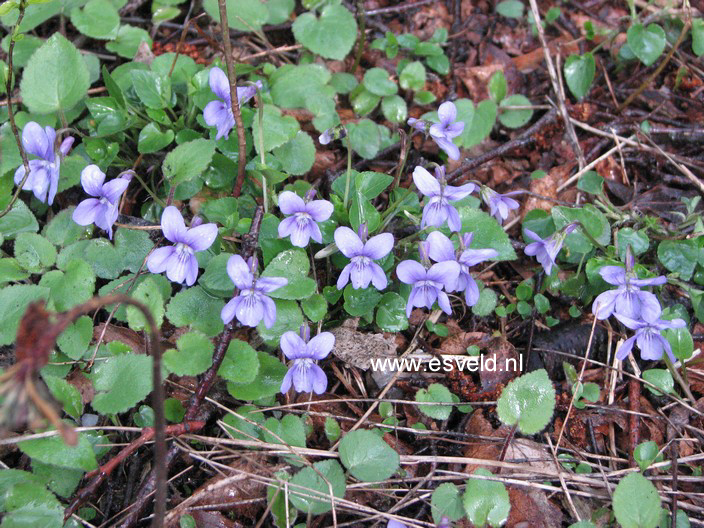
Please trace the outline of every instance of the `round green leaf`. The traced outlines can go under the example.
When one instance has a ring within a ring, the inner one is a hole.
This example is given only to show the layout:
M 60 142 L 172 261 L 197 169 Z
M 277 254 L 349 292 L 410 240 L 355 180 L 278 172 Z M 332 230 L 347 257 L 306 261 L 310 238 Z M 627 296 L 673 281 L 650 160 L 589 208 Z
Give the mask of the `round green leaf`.
M 222 332 L 224 325 L 219 315 L 224 305 L 223 300 L 208 295 L 199 285 L 178 292 L 167 305 L 166 316 L 173 325 L 178 327 L 191 325 L 193 329 L 198 330 L 211 337 Z
M 692 49 L 694 53 L 697 57 L 701 57 L 704 53 L 704 19 L 700 18 L 692 19 Z
M 299 130 L 294 137 L 287 142 L 273 150 L 273 154 L 281 163 L 283 171 L 289 174 L 299 176 L 304 174 L 311 169 L 315 160 L 315 145 L 309 134 Z
M 323 8 L 319 17 L 309 11 L 297 17 L 292 27 L 295 38 L 305 47 L 311 51 L 327 59 L 342 60 L 351 50 L 357 37 L 357 24 L 354 15 L 344 7 L 340 5 L 331 4 Z
M 463 502 L 459 490 L 455 484 L 446 482 L 437 487 L 433 493 L 431 499 L 431 510 L 434 522 L 439 524 L 443 516 L 448 517 L 450 521 L 457 521 L 465 515 L 464 511 Z
M 267 4 L 269 15 L 267 20 L 267 24 L 272 25 L 280 24 L 286 22 L 289 18 L 295 7 L 295 0 L 268 0 Z
M 694 272 L 698 260 L 700 249 L 696 240 L 692 239 L 684 240 L 663 240 L 659 245 L 657 250 L 658 258 L 663 265 L 670 271 L 678 274 L 682 280 L 689 280 Z
M 345 476 L 342 468 L 336 460 L 325 460 L 312 464 L 315 469 L 307 467 L 298 472 L 290 481 L 289 492 L 291 503 L 302 512 L 317 515 L 330 511 L 332 507 L 330 493 L 331 487 L 333 496 L 339 498 L 343 497 L 346 489 Z
M 505 126 L 509 128 L 520 128 L 529 122 L 533 114 L 533 109 L 506 109 L 506 107 L 517 106 L 531 106 L 530 100 L 526 97 L 520 94 L 515 94 L 503 99 L 499 106 L 503 109 L 499 116 L 499 121 Z
M 460 218 L 462 223 L 462 232 L 473 232 L 474 234 L 471 245 L 471 249 L 494 249 L 499 253 L 495 260 L 515 260 L 517 257 L 510 240 L 507 234 L 494 218 L 485 212 L 473 207 L 464 206 L 459 209 Z
M 161 150 L 170 144 L 174 138 L 174 130 L 168 129 L 163 133 L 155 123 L 149 123 L 140 131 L 138 141 L 138 152 L 142 154 L 152 153 Z
M 422 63 L 417 60 L 406 65 L 399 76 L 399 85 L 405 90 L 411 90 L 415 91 L 420 90 L 424 87 L 426 78 L 426 70 Z
M 623 528 L 656 528 L 660 517 L 661 501 L 657 491 L 653 484 L 640 473 L 630 473 L 619 482 L 613 494 L 613 509 L 617 520 Z
M 266 328 L 263 321 L 258 325 L 257 330 L 264 341 L 271 346 L 277 346 L 282 335 L 287 331 L 292 331 L 297 332 L 303 323 L 303 315 L 296 301 L 291 300 L 275 299 L 276 309 L 276 323 L 270 328 Z
M 98 363 L 91 376 L 96 393 L 92 403 L 94 409 L 101 414 L 115 414 L 124 412 L 133 407 L 145 398 L 152 391 L 152 357 L 135 354 L 124 354 L 124 355 L 112 357 L 105 361 Z
M 595 75 L 595 59 L 590 51 L 581 56 L 577 55 L 570 55 L 565 62 L 564 67 L 565 80 L 572 94 L 578 99 L 582 99 L 589 91 Z
M 81 358 L 89 347 L 93 334 L 93 326 L 92 319 L 87 316 L 81 316 L 73 323 L 67 327 L 57 339 L 57 343 L 62 353 L 63 353 L 73 360 L 77 360 Z
M 33 233 L 21 233 L 16 237 L 14 249 L 14 254 L 17 261 L 24 269 L 34 273 L 39 273 L 43 269 L 53 266 L 56 260 L 57 254 L 56 249 L 51 242 L 39 234 Z
M 162 168 L 164 175 L 172 185 L 177 185 L 181 183 L 190 181 L 200 176 L 210 163 L 215 151 L 215 142 L 213 141 L 201 138 L 181 144 L 171 151 L 168 154 L 164 160 Z
M 382 98 L 381 108 L 385 118 L 391 122 L 396 123 L 405 122 L 407 117 L 407 106 L 404 99 L 397 95 L 392 95 Z
M 376 317 L 376 323 L 384 332 L 399 332 L 408 328 L 409 323 L 405 313 L 406 303 L 398 293 L 392 292 L 387 292 L 381 298 L 377 306 Z
M 211 364 L 214 347 L 213 343 L 204 335 L 199 332 L 188 332 L 180 337 L 177 341 L 177 349 L 172 349 L 164 352 L 163 359 L 164 364 L 168 370 L 179 376 L 195 376 L 206 371 Z
M 475 478 L 469 478 L 463 498 L 463 505 L 470 521 L 477 526 L 484 526 L 488 524 L 493 527 L 497 527 L 506 522 L 510 509 L 510 505 L 508 493 L 503 483 L 495 481 Z M 480 468 L 474 471 L 474 475 L 493 476 L 487 469 Z
M 344 307 L 348 314 L 355 317 L 367 315 L 371 315 L 375 307 L 381 299 L 381 294 L 372 286 L 362 289 L 354 289 L 350 283 L 345 288 L 343 293 L 345 302 Z
M 365 74 L 363 80 L 364 87 L 370 92 L 378 96 L 390 96 L 396 94 L 398 90 L 396 83 L 391 79 L 389 74 L 385 69 L 375 67 L 368 70 Z
M 78 433 L 78 443 L 74 446 L 68 446 L 60 436 L 34 439 L 17 443 L 20 450 L 28 456 L 41 462 L 64 468 L 68 468 L 89 471 L 98 467 L 93 447 L 85 434 Z
M 157 283 L 152 277 L 148 277 L 136 288 L 132 297 L 143 304 L 150 312 L 158 328 L 160 327 L 164 316 L 164 299 Z M 127 320 L 131 329 L 136 331 L 149 330 L 149 326 L 142 312 L 135 307 L 131 305 L 126 308 Z
M 134 58 L 141 43 L 146 42 L 151 50 L 152 44 L 152 40 L 148 32 L 141 28 L 128 25 L 121 25 L 118 31 L 116 39 L 106 43 L 106 49 L 111 52 L 119 55 L 130 60 Z
M 218 374 L 225 379 L 236 384 L 244 384 L 251 383 L 257 376 L 260 367 L 257 352 L 247 343 L 238 339 L 233 339 L 228 346 L 225 357 L 219 370 Z
M 296 248 L 279 253 L 268 265 L 261 275 L 263 277 L 279 277 L 288 279 L 288 284 L 268 294 L 275 299 L 282 299 L 295 300 L 307 298 L 315 292 L 316 286 L 315 282 L 307 276 L 310 268 L 310 264 L 307 253 L 302 249 Z
M 69 309 L 74 306 L 86 301 L 92 297 L 94 292 L 96 277 L 88 263 L 81 259 L 76 258 L 71 260 L 66 264 L 64 273 L 57 270 L 44 274 L 39 284 L 50 287 L 51 291 L 50 300 L 51 298 L 57 311 L 64 311 Z
M 625 261 L 626 252 L 629 245 L 630 245 L 634 255 L 637 256 L 645 253 L 648 249 L 650 244 L 646 229 L 642 229 L 637 231 L 631 228 L 622 228 L 617 233 L 616 240 L 618 241 L 619 253 L 621 260 Z
M 117 35 L 120 22 L 120 18 L 118 12 L 113 3 L 108 0 L 91 0 L 82 8 L 74 8 L 71 12 L 70 16 L 72 24 L 83 34 L 92 38 L 109 40 L 114 39 Z
M 545 369 L 541 369 L 522 376 L 510 382 L 504 389 L 497 403 L 497 409 L 500 420 L 507 425 L 513 425 L 518 423 L 518 430 L 525 434 L 536 434 L 546 427 L 552 417 L 555 405 L 555 390 Z
M 461 136 L 459 136 L 460 140 L 459 145 L 465 148 L 469 148 L 478 144 L 488 137 L 496 122 L 497 114 L 497 106 L 495 102 L 491 100 L 485 100 L 480 102 L 471 114 L 471 119 L 465 122 L 465 128 Z M 461 105 L 458 104 L 458 116 L 460 115 L 461 109 Z M 459 100 L 458 103 L 461 101 L 468 101 L 471 106 L 472 102 L 468 100 Z
M 443 385 L 438 383 L 432 383 L 427 389 L 422 389 L 418 390 L 415 396 L 415 401 L 421 403 L 453 403 L 452 393 Z M 418 408 L 422 413 L 434 419 L 443 420 L 448 419 L 452 411 L 452 405 L 419 405 Z
M 525 7 L 522 1 L 516 0 L 503 0 L 496 5 L 496 10 L 499 14 L 508 18 L 514 18 L 518 19 L 522 18 L 524 11 Z
M 352 149 L 365 159 L 373 159 L 377 154 L 381 145 L 381 138 L 378 125 L 369 119 L 362 119 L 357 123 L 351 123 L 347 125 L 349 135 L 349 139 Z
M 382 481 L 392 476 L 399 467 L 400 458 L 397 452 L 372 431 L 364 430 L 356 430 L 345 435 L 342 439 L 339 446 L 340 459 L 351 475 L 364 482 Z
M 650 66 L 655 62 L 665 49 L 666 41 L 666 36 L 664 31 L 658 24 L 652 23 L 647 26 L 638 23 L 632 25 L 627 32 L 627 41 L 630 48 L 636 56 L 645 66 Z
M 257 358 L 259 362 L 259 370 L 257 376 L 251 383 L 243 384 L 227 383 L 228 390 L 233 397 L 240 400 L 252 401 L 264 398 L 270 398 L 279 392 L 282 381 L 287 371 L 287 367 L 276 358 L 264 352 L 257 352 Z M 257 416 L 261 416 L 260 412 Z
M 662 395 L 662 392 L 666 393 L 670 393 L 674 392 L 674 380 L 669 370 L 665 369 L 649 369 L 642 372 L 643 379 L 661 390 L 661 392 L 646 385 L 646 387 L 649 391 L 658 396 Z
M 89 72 L 85 62 L 76 47 L 58 32 L 52 35 L 31 57 L 23 73 L 20 89 L 22 100 L 32 113 L 43 114 L 69 110 L 85 97 L 89 84 Z
M 310 321 L 315 322 L 321 321 L 327 312 L 327 302 L 325 298 L 322 294 L 316 293 L 301 301 L 301 306 L 306 316 Z
M 662 459 L 657 443 L 653 441 L 648 441 L 639 444 L 634 450 L 634 459 L 638 464 L 641 470 L 641 471 L 645 471 L 658 457 L 659 454 Z

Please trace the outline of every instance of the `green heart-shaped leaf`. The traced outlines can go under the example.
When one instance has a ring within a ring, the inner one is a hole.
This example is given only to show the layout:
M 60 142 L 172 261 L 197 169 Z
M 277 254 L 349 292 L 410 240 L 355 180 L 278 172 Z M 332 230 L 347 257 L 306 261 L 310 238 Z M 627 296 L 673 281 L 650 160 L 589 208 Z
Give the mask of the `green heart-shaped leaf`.
M 629 46 L 635 55 L 647 66 L 651 66 L 658 58 L 664 50 L 666 42 L 666 36 L 664 30 L 658 25 L 653 23 L 646 27 L 641 24 L 635 24 L 630 27 L 627 32 L 627 41 Z

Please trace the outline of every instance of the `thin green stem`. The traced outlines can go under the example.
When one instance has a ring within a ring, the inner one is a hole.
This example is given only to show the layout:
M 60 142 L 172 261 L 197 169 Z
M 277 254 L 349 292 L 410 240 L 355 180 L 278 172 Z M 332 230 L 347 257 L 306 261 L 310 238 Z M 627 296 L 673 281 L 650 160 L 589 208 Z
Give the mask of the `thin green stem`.
M 350 187 L 352 166 L 352 148 L 350 139 L 348 134 L 346 138 L 347 148 L 347 160 L 346 183 L 345 192 L 343 204 L 346 211 L 348 203 Z
M 167 205 L 165 201 L 157 196 L 141 178 L 136 172 L 133 175 L 139 182 L 145 190 L 152 198 L 152 199 L 158 203 L 163 207 L 166 207 Z

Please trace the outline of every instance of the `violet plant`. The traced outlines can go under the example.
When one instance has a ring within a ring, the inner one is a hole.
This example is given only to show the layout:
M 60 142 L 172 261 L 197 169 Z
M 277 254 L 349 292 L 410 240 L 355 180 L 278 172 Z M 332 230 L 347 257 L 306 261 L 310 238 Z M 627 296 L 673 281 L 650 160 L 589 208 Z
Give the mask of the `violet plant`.
M 276 320 L 276 305 L 268 294 L 286 285 L 289 280 L 281 277 L 257 277 L 258 263 L 256 257 L 250 257 L 246 263 L 240 255 L 232 255 L 227 262 L 227 273 L 239 292 L 224 306 L 221 312 L 221 318 L 224 324 L 228 324 L 236 317 L 241 324 L 251 327 L 256 327 L 263 319 L 265 327 L 271 328 Z
M 43 128 L 36 122 L 30 121 L 24 127 L 22 133 L 22 145 L 26 153 L 38 157 L 29 161 L 30 174 L 26 177 L 26 170 L 23 164 L 18 167 L 14 175 L 14 181 L 16 185 L 22 184 L 22 190 L 31 190 L 36 198 L 40 201 L 52 205 L 58 189 L 61 161 L 63 157 L 67 156 L 74 142 L 74 138 L 70 136 L 66 137 L 57 148 L 56 142 L 57 134 L 54 128 L 47 126 Z
M 167 276 L 172 282 L 185 284 L 192 287 L 198 276 L 198 262 L 194 252 L 207 250 L 213 243 L 218 233 L 217 225 L 213 223 L 204 224 L 189 228 L 186 228 L 183 217 L 178 209 L 174 206 L 169 206 L 164 209 L 161 220 L 161 226 L 164 237 L 174 244 L 154 250 L 147 259 L 147 267 L 151 273 L 161 273 L 165 271 Z
M 216 127 L 217 130 L 216 139 L 228 138 L 231 131 L 235 125 L 235 121 L 231 105 L 232 103 L 229 80 L 223 70 L 217 67 L 213 67 L 210 71 L 209 78 L 209 84 L 212 91 L 218 99 L 207 104 L 203 112 L 203 117 L 207 125 Z M 258 81 L 250 86 L 237 87 L 236 91 L 239 104 L 242 105 L 255 96 L 257 91 L 263 89 L 262 81 Z
M 422 194 L 428 198 L 423 210 L 421 227 L 429 226 L 440 227 L 446 222 L 451 230 L 457 232 L 461 231 L 462 226 L 458 211 L 450 202 L 458 201 L 470 195 L 476 188 L 474 184 L 468 183 L 458 187 L 448 185 L 445 178 L 445 169 L 441 166 L 436 167 L 434 178 L 424 167 L 418 166 L 413 171 L 413 181 Z
M 292 35 L 318 56 L 310 65 L 257 65 L 247 85 L 235 88 L 238 101 L 243 106 L 267 84 L 255 111 L 243 107 L 247 160 L 234 150 L 230 83 L 224 71 L 179 58 L 171 66 L 157 56 L 152 65 L 126 61 L 118 70 L 103 70 L 99 97 L 72 99 L 73 86 L 61 91 L 56 108 L 43 109 L 24 86 L 42 78 L 35 73 L 22 79 L 19 95 L 8 93 L 10 108 L 27 103 L 16 119 L 21 125 L 29 115 L 59 123 L 81 142 L 66 162 L 74 137 L 56 143 L 61 131 L 29 121 L 22 130 L 21 145 L 29 159 L 29 174 L 8 154 L 14 182 L 42 202 L 22 200 L 0 224 L 4 272 L 0 297 L 11 309 L 0 333 L 0 347 L 10 344 L 17 328 L 15 300 L 46 300 L 50 309 L 65 312 L 96 293 L 124 291 L 149 307 L 172 347 L 164 355 L 164 369 L 174 378 L 221 379 L 229 400 L 262 405 L 268 431 L 254 440 L 278 435 L 295 448 L 324 437 L 335 446 L 334 427 L 309 434 L 307 421 L 275 404 L 294 403 L 295 393 L 320 395 L 330 390 L 326 369 L 344 367 L 342 353 L 321 365 L 335 347 L 334 327 L 353 317 L 358 335 L 381 331 L 410 337 L 424 328 L 410 328 L 413 309 L 438 310 L 453 318 L 452 302 L 473 310 L 456 310 L 452 322 L 493 331 L 515 324 L 511 296 L 480 289 L 474 276 L 482 262 L 516 260 L 514 233 L 506 223 L 520 209 L 519 190 L 500 193 L 479 182 L 464 183 L 466 163 L 436 165 L 444 159 L 461 160 L 464 148 L 472 147 L 480 124 L 460 118 L 480 109 L 471 101 L 443 102 L 437 109 L 438 122 L 409 118 L 407 126 L 433 140 L 442 152 L 411 152 L 413 139 L 374 121 L 376 114 L 363 111 L 364 96 L 381 103 L 384 118 L 401 125 L 407 118 L 408 102 L 435 97 L 417 72 L 420 62 L 395 72 L 377 71 L 361 80 L 346 73 L 332 77 L 321 52 L 311 49 L 302 26 L 336 20 L 345 7 L 334 2 L 317 13 L 298 13 Z M 653 286 L 666 286 L 671 298 L 688 298 L 687 310 L 702 320 L 702 292 L 701 225 L 695 201 L 688 202 L 683 231 L 675 236 L 651 218 L 595 197 L 592 204 L 528 213 L 524 221 L 525 255 L 535 258 L 546 274 L 537 292 L 549 306 L 531 313 L 541 327 L 558 323 L 549 301 L 571 300 L 570 313 L 576 319 L 588 301 L 598 321 L 614 316 L 625 339 L 615 356 L 624 361 L 637 345 L 642 361 L 680 362 L 685 375 L 688 350 L 670 336 L 686 328 L 684 318 L 667 319 Z M 85 318 L 71 329 L 75 337 L 58 343 L 56 354 L 62 361 L 45 376 L 68 424 L 103 425 L 116 415 L 142 417 L 132 409 L 150 396 L 142 375 L 153 365 L 151 356 L 97 343 L 101 362 L 87 361 L 92 331 Z M 347 477 L 339 463 L 359 482 L 380 482 L 398 473 L 391 447 L 374 432 L 359 430 L 337 459 L 318 462 L 292 476 L 291 484 L 308 468 L 330 480 L 332 492 L 342 497 Z M 499 124 L 489 123 L 484 134 L 499 142 L 530 104 L 491 87 L 488 109 L 499 113 Z M 656 263 L 669 277 L 638 278 L 630 246 L 623 266 L 612 265 L 625 239 L 639 242 L 643 262 Z M 83 369 L 96 395 L 90 402 L 74 397 L 71 382 L 53 379 L 64 369 Z M 421 411 L 423 419 L 446 420 L 456 404 L 433 387 L 415 396 L 433 400 L 446 416 Z M 105 327 L 126 325 L 137 334 L 146 328 L 131 310 L 114 308 Z M 23 456 L 37 462 L 63 464 L 70 454 L 55 443 L 38 457 L 27 448 Z M 72 42 L 57 36 L 40 47 L 71 57 L 71 50 L 85 64 Z M 95 438 L 79 431 L 86 467 L 102 467 L 92 448 Z M 315 153 L 315 135 L 321 146 L 345 138 L 347 165 L 331 144 L 327 159 Z M 561 253 L 566 240 L 579 224 L 585 239 L 593 232 L 599 243 L 572 244 Z M 334 112 L 336 97 L 347 93 L 356 115 Z M 350 462 L 350 454 L 385 454 L 363 468 Z M 439 67 L 438 41 L 427 42 L 417 52 L 434 51 L 424 60 Z M 508 285 L 516 282 L 502 264 L 489 272 Z M 597 275 L 614 288 L 602 292 L 590 272 L 601 265 Z M 279 210 L 269 215 L 267 191 L 277 194 Z M 390 469 L 383 478 L 361 477 L 354 471 L 373 471 Z M 398 95 L 395 77 L 418 86 Z M 291 504 L 303 512 L 322 507 L 310 499 L 305 508 L 293 499 Z M 378 153 L 396 151 L 401 144 L 400 159 L 378 159 Z M 399 415 L 384 417 L 384 426 L 400 424 Z M 69 223 L 98 226 L 94 235 Z M 576 220 L 544 239 L 537 235 Z M 81 6 L 70 17 L 73 25 L 80 25 Z M 324 246 L 314 259 L 310 241 Z M 219 366 L 212 363 L 215 349 L 224 360 Z M 74 82 L 95 77 L 86 69 Z M 406 524 L 390 519 L 388 527 L 401 528 Z M 317 336 L 310 338 L 309 322 L 317 326 Z M 77 204 L 70 217 L 60 209 Z M 513 270 L 528 275 L 523 261 Z M 62 511 L 52 503 L 53 515 L 60 520 Z M 251 159 L 252 136 L 259 159 Z M 122 38 L 109 42 L 122 52 Z M 115 388 L 115 378 L 133 381 Z M 418 248 L 420 261 L 406 257 Z M 118 231 L 115 227 L 121 205 L 123 214 Z M 182 419 L 170 406 L 174 424 Z M 451 525 L 445 516 L 437 526 Z M 479 188 L 479 201 L 469 196 Z
M 446 292 L 451 291 L 456 287 L 461 268 L 457 261 L 451 260 L 441 262 L 431 265 L 428 259 L 428 242 L 420 242 L 419 247 L 422 263 L 412 260 L 405 260 L 399 263 L 396 269 L 396 275 L 401 282 L 411 285 L 412 289 L 408 298 L 406 309 L 406 316 L 410 317 L 413 307 L 423 307 L 430 310 L 437 300 L 441 310 L 448 314 L 452 313 L 449 298 Z
M 290 191 L 285 191 L 280 194 L 278 199 L 281 212 L 286 215 L 290 215 L 279 223 L 278 232 L 280 237 L 289 237 L 293 245 L 299 247 L 306 247 L 311 239 L 322 244 L 322 235 L 318 223 L 326 221 L 331 215 L 333 211 L 333 206 L 328 200 L 313 200 L 316 191 L 309 192 L 305 200 Z
M 279 392 L 286 394 L 292 385 L 297 392 L 302 392 L 320 394 L 324 393 L 327 388 L 328 381 L 324 372 L 315 362 L 324 359 L 333 349 L 335 342 L 335 338 L 331 332 L 323 332 L 310 339 L 310 330 L 307 325 L 303 325 L 300 330 L 300 335 L 290 331 L 283 334 L 280 344 L 281 349 L 287 359 L 293 362 L 283 379 Z
M 454 285 L 448 285 L 448 291 L 464 292 L 466 304 L 471 307 L 478 303 L 480 291 L 470 272 L 470 268 L 489 259 L 497 257 L 499 253 L 493 249 L 469 249 L 474 233 L 463 233 L 460 238 L 460 249 L 456 251 L 451 240 L 440 232 L 436 231 L 429 234 L 427 239 L 428 257 L 438 263 L 449 261 L 456 261 L 460 266 L 460 272 Z
M 546 275 L 550 275 L 553 269 L 556 265 L 556 259 L 562 247 L 567 236 L 577 228 L 577 224 L 574 223 L 569 225 L 545 239 L 543 239 L 534 232 L 527 228 L 524 228 L 526 235 L 535 242 L 526 245 L 524 250 L 527 255 L 535 257 L 544 269 Z
M 334 236 L 336 245 L 341 252 L 351 260 L 343 269 L 337 281 L 337 289 L 343 289 L 350 280 L 354 289 L 367 288 L 371 282 L 377 290 L 382 290 L 386 288 L 388 281 L 382 268 L 374 261 L 382 259 L 392 251 L 394 242 L 393 235 L 389 233 L 382 233 L 367 240 L 368 232 L 366 224 L 362 224 L 359 229 L 359 234 L 344 226 L 337 228 Z
M 105 175 L 97 165 L 88 165 L 81 173 L 81 184 L 85 192 L 92 197 L 84 200 L 77 206 L 72 215 L 73 221 L 82 226 L 94 224 L 108 233 L 108 237 L 112 240 L 113 232 L 113 226 L 118 217 L 118 210 L 119 200 L 127 188 L 132 178 L 131 170 L 105 184 Z

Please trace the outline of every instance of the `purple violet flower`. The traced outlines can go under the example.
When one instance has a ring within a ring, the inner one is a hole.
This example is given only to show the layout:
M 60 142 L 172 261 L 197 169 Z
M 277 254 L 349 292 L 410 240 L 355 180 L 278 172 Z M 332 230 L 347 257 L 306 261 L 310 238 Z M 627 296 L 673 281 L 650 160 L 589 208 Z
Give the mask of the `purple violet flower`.
M 648 312 L 643 313 L 643 319 L 637 320 L 615 313 L 616 317 L 626 326 L 635 331 L 634 335 L 623 342 L 616 354 L 617 359 L 624 360 L 632 350 L 634 343 L 637 343 L 641 353 L 641 358 L 655 361 L 662 358 L 665 351 L 673 364 L 676 360 L 669 343 L 661 334 L 661 330 L 681 328 L 686 327 L 686 323 L 683 319 L 664 320 L 660 319 L 661 309 L 654 313 Z
M 43 130 L 37 122 L 27 122 L 22 132 L 22 144 L 26 153 L 33 155 L 40 159 L 29 160 L 30 173 L 21 190 L 31 190 L 39 201 L 52 205 L 55 196 L 57 192 L 61 160 L 68 154 L 74 141 L 74 137 L 66 137 L 62 142 L 57 151 L 55 150 L 56 130 L 48 125 Z M 25 168 L 22 163 L 16 170 L 14 177 L 15 184 L 20 185 L 25 176 Z
M 234 297 L 224 306 L 221 312 L 221 319 L 226 325 L 236 317 L 239 322 L 245 326 L 256 327 L 263 318 L 266 328 L 270 328 L 274 325 L 276 318 L 276 306 L 273 300 L 265 295 L 288 284 L 288 279 L 277 277 L 255 277 L 258 266 L 257 258 L 250 258 L 247 263 L 240 255 L 233 255 L 227 260 L 227 273 L 239 291 L 238 295 Z
M 386 528 L 407 528 L 409 527 L 405 524 L 401 522 L 394 519 L 389 519 Z
M 482 186 L 480 193 L 481 198 L 490 209 L 490 214 L 501 224 L 507 219 L 510 211 L 520 208 L 520 204 L 515 200 L 509 197 L 512 195 L 520 194 L 520 191 L 515 191 L 503 194 L 501 194 L 486 186 Z
M 203 116 L 206 123 L 210 126 L 215 126 L 217 129 L 216 141 L 223 137 L 228 138 L 231 131 L 235 125 L 235 120 L 232 110 L 229 80 L 223 70 L 217 67 L 213 67 L 210 71 L 209 76 L 209 82 L 211 90 L 218 98 L 218 100 L 209 102 L 204 109 Z M 263 85 L 261 81 L 257 81 L 252 85 L 237 87 L 236 91 L 239 104 L 243 104 L 256 95 L 257 89 L 262 89 Z
M 597 319 L 606 319 L 613 314 L 635 320 L 656 320 L 661 311 L 660 304 L 656 296 L 651 292 L 641 291 L 640 287 L 666 284 L 667 280 L 665 276 L 661 276 L 648 279 L 638 279 L 633 269 L 635 262 L 629 245 L 627 250 L 625 268 L 620 266 L 603 266 L 599 271 L 600 275 L 608 283 L 619 287 L 602 293 L 592 303 L 592 311 Z
M 81 177 L 81 183 L 85 192 L 94 197 L 83 200 L 75 209 L 72 216 L 74 222 L 79 225 L 86 226 L 93 223 L 98 227 L 108 232 L 109 237 L 112 241 L 113 226 L 118 216 L 118 203 L 121 196 L 127 188 L 133 176 L 129 172 L 104 184 L 106 176 L 97 165 L 89 165 L 82 170 Z
M 441 309 L 448 315 L 452 313 L 449 299 L 443 288 L 447 291 L 452 291 L 456 285 L 460 271 L 460 266 L 454 259 L 434 264 L 427 269 L 423 264 L 413 260 L 406 260 L 399 263 L 396 269 L 397 277 L 403 282 L 413 286 L 408 299 L 406 310 L 407 317 L 410 317 L 413 307 L 423 307 L 431 309 L 436 300 Z M 421 257 L 425 264 L 429 264 L 427 259 L 428 251 L 427 242 L 421 242 L 419 246 Z
M 386 275 L 381 267 L 373 261 L 384 258 L 393 249 L 394 239 L 391 233 L 383 233 L 366 240 L 366 225 L 362 224 L 359 235 L 348 227 L 338 227 L 333 235 L 338 249 L 352 261 L 344 267 L 337 281 L 337 288 L 342 290 L 350 280 L 354 289 L 367 288 L 371 282 L 377 290 L 383 290 L 387 285 Z
M 330 218 L 334 209 L 333 204 L 326 200 L 304 200 L 292 191 L 284 191 L 279 196 L 279 209 L 286 215 L 291 215 L 280 222 L 278 229 L 279 238 L 290 236 L 292 245 L 303 248 L 307 246 L 311 237 L 315 242 L 322 243 L 322 234 L 317 224 Z M 314 197 L 314 191 L 309 193 L 309 198 Z
M 498 256 L 498 252 L 493 249 L 469 249 L 474 233 L 465 233 L 462 237 L 460 250 L 456 252 L 452 241 L 446 236 L 440 232 L 434 231 L 427 236 L 428 256 L 436 262 L 457 261 L 460 267 L 460 271 L 456 283 L 447 286 L 446 291 L 464 291 L 467 306 L 473 306 L 478 302 L 480 293 L 477 285 L 470 272 L 471 267 L 484 261 Z
M 218 233 L 217 225 L 213 223 L 204 224 L 187 229 L 180 211 L 174 206 L 169 206 L 164 209 L 161 220 L 162 231 L 165 238 L 174 244 L 172 245 L 161 247 L 152 252 L 147 261 L 147 267 L 151 273 L 160 273 L 165 271 L 169 280 L 178 283 L 186 283 L 189 287 L 195 283 L 198 273 L 198 262 L 194 252 L 208 249 L 213 243 Z
M 426 131 L 426 121 L 421 119 L 411 118 L 407 119 L 407 124 L 413 128 L 419 131 L 424 132 Z
M 449 203 L 463 199 L 475 190 L 475 185 L 470 183 L 457 187 L 451 186 L 446 183 L 444 167 L 436 167 L 434 178 L 424 167 L 418 166 L 413 171 L 413 180 L 417 188 L 429 199 L 424 207 L 421 222 L 421 227 L 429 226 L 440 227 L 447 221 L 450 229 L 459 232 L 461 228 L 461 221 L 457 209 Z
M 293 364 L 285 375 L 280 388 L 281 393 L 286 394 L 293 385 L 297 392 L 313 392 L 320 395 L 326 390 L 328 382 L 325 373 L 314 361 L 324 359 L 333 349 L 335 342 L 335 336 L 329 332 L 323 332 L 309 340 L 310 333 L 306 324 L 300 328 L 302 337 L 291 331 L 285 332 L 281 338 L 280 345 L 282 351 L 289 360 L 293 360 Z
M 446 152 L 449 158 L 453 160 L 458 160 L 460 156 L 459 148 L 453 142 L 453 138 L 462 134 L 465 125 L 464 122 L 456 122 L 457 112 L 455 104 L 449 101 L 441 104 L 438 110 L 438 116 L 441 123 L 430 125 L 429 134 L 441 149 Z
M 577 228 L 577 224 L 573 223 L 568 225 L 563 229 L 544 239 L 540 238 L 537 234 L 529 229 L 524 228 L 525 235 L 536 241 L 527 245 L 524 250 L 525 254 L 531 256 L 535 256 L 538 261 L 544 268 L 546 275 L 550 275 L 553 267 L 556 266 L 556 258 L 560 251 L 564 243 L 566 236 Z

